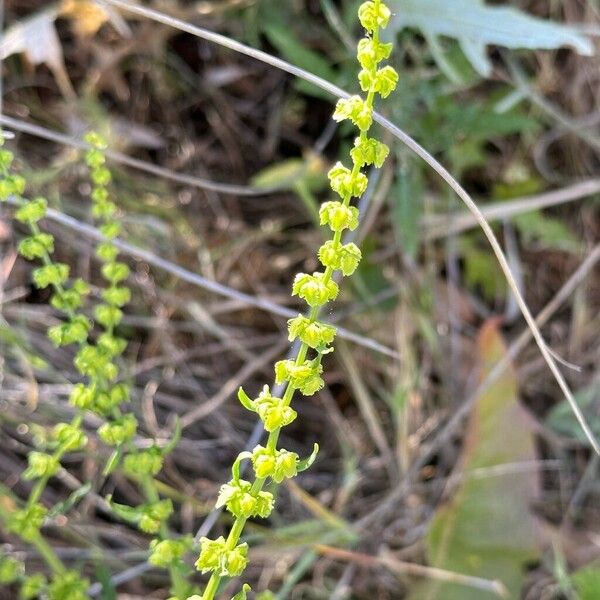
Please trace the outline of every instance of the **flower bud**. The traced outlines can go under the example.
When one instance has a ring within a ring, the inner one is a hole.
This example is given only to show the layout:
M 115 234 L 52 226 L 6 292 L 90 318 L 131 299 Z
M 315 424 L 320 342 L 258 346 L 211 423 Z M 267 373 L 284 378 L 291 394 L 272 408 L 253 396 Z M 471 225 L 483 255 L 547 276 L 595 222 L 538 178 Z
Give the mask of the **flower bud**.
M 368 182 L 367 176 L 360 172 L 354 174 L 339 161 L 332 167 L 328 173 L 331 187 L 335 192 L 339 194 L 342 199 L 348 199 L 352 197 L 360 197 L 366 190 Z
M 298 316 L 288 321 L 289 341 L 299 338 L 304 343 L 314 349 L 326 346 L 332 343 L 336 333 L 336 328 L 332 326 L 316 321 L 312 321 L 308 318 L 299 314 Z
M 222 567 L 222 573 L 224 576 L 235 577 L 241 575 L 248 563 L 247 556 L 248 545 L 245 543 L 238 546 L 232 550 L 225 553 L 225 555 Z
M 305 396 L 310 396 L 319 390 L 324 386 L 324 382 L 320 376 L 322 373 L 322 366 L 319 361 L 313 360 L 307 360 L 296 366 L 295 361 L 289 360 L 276 362 L 275 367 L 276 383 L 280 384 L 286 381 L 296 389 L 300 390 Z
M 102 296 L 105 301 L 109 304 L 113 306 L 122 307 L 130 301 L 131 297 L 131 292 L 129 288 L 125 287 L 112 287 L 107 289 L 102 292 Z
M 387 66 L 373 73 L 371 71 L 364 69 L 359 74 L 359 81 L 363 91 L 373 91 L 379 93 L 383 99 L 388 96 L 395 90 L 399 77 L 395 69 L 390 66 Z
M 383 43 L 375 40 L 369 37 L 365 37 L 358 42 L 357 51 L 357 58 L 362 67 L 369 70 L 374 70 L 379 62 L 386 59 L 390 56 L 392 49 L 392 43 Z
M 264 518 L 268 516 L 272 510 L 274 500 L 272 494 L 263 491 L 256 493 L 252 492 L 252 483 L 241 479 L 236 480 L 232 480 L 228 483 L 221 486 L 217 502 L 216 507 L 226 506 L 227 510 L 236 517 L 250 518 L 258 516 Z
M 65 283 L 69 275 L 69 269 L 68 265 L 61 263 L 54 263 L 45 265 L 34 270 L 32 275 L 34 283 L 38 288 L 42 289 L 52 285 L 61 285 Z
M 17 175 L 11 175 L 0 178 L 0 201 L 5 201 L 12 195 L 19 197 L 24 193 L 26 185 L 25 179 L 21 176 Z
M 321 225 L 329 225 L 332 231 L 337 232 L 347 229 L 354 230 L 357 228 L 359 220 L 359 209 L 353 206 L 347 206 L 338 201 L 330 201 L 322 204 L 319 212 Z
M 371 138 L 362 139 L 358 136 L 355 140 L 354 147 L 351 151 L 351 155 L 354 162 L 356 164 L 360 167 L 373 164 L 379 168 L 382 166 L 389 153 L 389 148 L 383 143 Z
M 51 234 L 45 233 L 40 233 L 23 239 L 19 244 L 18 249 L 20 254 L 26 259 L 31 260 L 44 257 L 45 255 L 50 254 L 54 251 L 54 238 Z
M 12 557 L 0 552 L 0 585 L 9 585 L 21 578 L 24 573 L 24 564 Z
M 48 597 L 52 600 L 89 600 L 88 589 L 90 584 L 88 580 L 81 577 L 78 571 L 66 571 L 66 572 L 55 574 L 48 588 Z
M 321 247 L 318 252 L 319 259 L 324 266 L 337 270 L 341 270 L 345 276 L 351 275 L 356 269 L 362 257 L 360 249 L 353 243 L 337 246 L 330 240 Z
M 47 509 L 39 503 L 30 506 L 12 513 L 8 516 L 7 525 L 9 532 L 16 534 L 25 541 L 30 541 L 38 535 L 47 514 Z
M 238 397 L 242 403 L 246 408 L 255 412 L 259 415 L 267 432 L 271 432 L 275 430 L 288 425 L 296 419 L 297 415 L 296 411 L 284 403 L 282 398 L 275 397 L 271 394 L 269 386 L 265 385 L 258 397 L 254 400 L 250 400 L 241 387 L 238 393 Z
M 123 313 L 118 307 L 105 304 L 100 304 L 95 309 L 95 318 L 104 328 L 109 329 L 118 325 L 122 319 Z
M 196 568 L 204 574 L 211 571 L 218 571 L 221 557 L 225 550 L 225 539 L 223 536 L 219 536 L 216 540 L 212 540 L 203 536 L 200 540 L 201 549 L 199 557 L 195 564 Z
M 19 600 L 34 600 L 41 597 L 47 585 L 46 577 L 41 573 L 37 573 L 25 578 L 21 585 L 19 592 Z
M 175 540 L 174 539 L 162 540 L 155 539 L 150 542 L 150 555 L 147 561 L 156 566 L 167 568 L 178 563 L 186 552 L 192 547 L 193 542 L 189 536 Z
M 281 483 L 284 479 L 296 476 L 297 472 L 298 456 L 296 453 L 281 449 L 277 452 L 276 467 L 271 477 L 277 483 Z
M 75 407 L 86 410 L 91 408 L 94 400 L 95 394 L 96 393 L 94 388 L 87 387 L 83 384 L 79 383 L 74 386 L 69 396 L 69 402 Z
M 117 237 L 120 233 L 122 228 L 120 223 L 117 221 L 111 221 L 102 225 L 99 229 L 103 235 L 105 237 L 111 240 Z
M 80 344 L 86 341 L 92 325 L 88 318 L 83 315 L 75 315 L 69 322 L 51 327 L 48 331 L 48 337 L 53 344 L 58 347 L 76 343 Z
M 130 272 L 129 268 L 126 264 L 119 262 L 112 262 L 104 265 L 101 270 L 103 277 L 111 283 L 116 285 L 118 283 L 124 280 L 129 276 Z
M 201 550 L 200 555 L 195 564 L 196 568 L 203 573 L 213 571 L 222 576 L 234 577 L 241 574 L 247 565 L 247 557 L 248 545 L 244 543 L 237 546 L 232 550 L 226 550 L 226 540 L 221 536 L 215 540 L 204 537 L 200 539 Z
M 333 116 L 334 120 L 339 122 L 348 119 L 358 127 L 362 131 L 367 131 L 372 124 L 373 110 L 360 96 L 356 95 L 349 98 L 338 100 L 336 106 Z
M 70 424 L 64 423 L 58 423 L 53 430 L 53 435 L 60 447 L 67 451 L 74 451 L 82 449 L 87 443 L 87 437 L 80 428 Z
M 127 414 L 112 422 L 104 423 L 98 430 L 98 434 L 105 443 L 110 446 L 118 446 L 130 440 L 135 436 L 137 429 L 137 421 L 134 415 L 130 414 Z
M 158 474 L 162 468 L 163 462 L 163 457 L 160 449 L 156 447 L 151 448 L 127 455 L 124 459 L 123 466 L 125 472 L 130 475 L 145 476 L 154 476 Z
M 24 479 L 29 480 L 38 479 L 43 477 L 47 478 L 56 474 L 60 467 L 60 461 L 55 457 L 41 452 L 31 451 L 28 455 L 28 467 L 22 475 Z
M 362 25 L 368 32 L 372 33 L 379 28 L 384 28 L 388 25 L 391 14 L 390 9 L 384 4 L 380 2 L 378 6 L 374 1 L 366 1 L 358 8 L 358 16 Z
M 0 152 L 0 171 L 5 172 L 9 170 L 13 162 L 14 158 L 13 153 L 8 150 L 2 149 Z M 4 140 L 0 137 L 0 146 L 4 145 Z
M 84 140 L 91 146 L 95 149 L 100 150 L 105 150 L 108 146 L 107 140 L 100 134 L 95 131 L 90 131 L 84 135 Z
M 261 446 L 257 446 L 254 450 L 252 460 L 255 472 L 258 478 L 266 478 L 270 476 L 274 473 L 277 463 L 275 453 L 266 449 Z
M 43 198 L 36 198 L 36 199 L 29 201 L 18 209 L 15 213 L 15 218 L 22 223 L 32 224 L 36 223 L 46 216 L 47 210 L 47 200 Z
M 166 499 L 151 504 L 145 505 L 143 508 L 139 519 L 138 526 L 141 531 L 152 534 L 156 533 L 160 530 L 161 524 L 167 520 L 172 513 L 173 509 L 172 501 L 170 499 Z
M 331 300 L 333 300 L 337 297 L 339 290 L 338 285 L 330 279 L 325 281 L 325 273 L 316 272 L 311 275 L 301 273 L 297 274 L 294 280 L 292 291 L 292 295 L 296 295 L 303 299 L 312 307 L 321 306 Z
M 127 340 L 112 335 L 108 332 L 104 332 L 99 337 L 96 344 L 101 348 L 111 357 L 115 357 L 123 353 L 127 345 Z
M 104 262 L 110 263 L 114 261 L 119 254 L 119 250 L 113 243 L 109 242 L 103 242 L 97 246 L 96 251 L 96 256 Z

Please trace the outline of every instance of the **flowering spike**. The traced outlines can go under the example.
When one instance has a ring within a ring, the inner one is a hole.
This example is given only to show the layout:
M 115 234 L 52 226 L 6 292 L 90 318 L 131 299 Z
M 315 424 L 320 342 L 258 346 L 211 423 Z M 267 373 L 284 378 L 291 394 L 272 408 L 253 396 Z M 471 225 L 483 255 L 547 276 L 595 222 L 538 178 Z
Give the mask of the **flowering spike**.
M 222 577 L 240 574 L 247 562 L 245 545 L 236 546 L 246 519 L 255 516 L 266 516 L 272 509 L 272 496 L 264 499 L 263 513 L 259 506 L 264 483 L 271 482 L 274 486 L 310 467 L 317 456 L 318 448 L 316 443 L 310 456 L 300 461 L 296 453 L 277 448 L 279 430 L 293 421 L 297 416 L 290 403 L 296 390 L 308 397 L 324 387 L 322 357 L 332 351 L 336 328 L 318 320 L 319 313 L 327 303 L 337 297 L 340 288 L 332 276 L 337 271 L 348 277 L 356 270 L 361 260 L 361 251 L 355 243 L 343 241 L 343 232 L 356 230 L 359 223 L 359 210 L 350 204 L 352 199 L 361 197 L 367 189 L 368 179 L 361 169 L 370 165 L 381 167 L 389 153 L 389 147 L 368 135 L 373 119 L 373 103 L 376 96 L 387 97 L 397 85 L 398 75 L 391 66 L 380 67 L 380 63 L 391 55 L 392 44 L 379 42 L 379 29 L 388 24 L 392 12 L 379 0 L 369 0 L 359 7 L 359 17 L 368 34 L 358 43 L 357 56 L 360 65 L 359 82 L 366 95 L 365 99 L 357 95 L 338 100 L 333 117 L 337 121 L 349 120 L 359 128 L 359 134 L 351 151 L 352 168 L 338 161 L 328 172 L 331 189 L 339 195 L 341 201 L 326 201 L 319 212 L 320 225 L 328 226 L 334 235 L 319 248 L 318 257 L 324 268 L 323 272 L 296 274 L 291 293 L 305 300 L 311 309 L 307 315 L 300 314 L 288 321 L 289 341 L 299 340 L 301 344 L 294 358 L 278 361 L 275 365 L 275 383 L 286 386 L 282 397 L 276 397 L 266 385 L 257 398 L 252 399 L 240 387 L 237 398 L 245 408 L 259 415 L 270 436 L 265 446 L 257 445 L 251 453 L 243 452 L 234 462 L 231 481 L 221 487 L 216 506 L 224 506 L 237 518 L 228 538 L 202 539 L 200 555 L 196 563 L 197 570 L 213 573 L 202 597 L 193 596 L 187 600 L 214 600 Z M 255 478 L 253 483 L 240 479 L 240 463 L 247 458 L 251 458 Z M 231 600 L 245 600 L 246 594 L 244 589 Z

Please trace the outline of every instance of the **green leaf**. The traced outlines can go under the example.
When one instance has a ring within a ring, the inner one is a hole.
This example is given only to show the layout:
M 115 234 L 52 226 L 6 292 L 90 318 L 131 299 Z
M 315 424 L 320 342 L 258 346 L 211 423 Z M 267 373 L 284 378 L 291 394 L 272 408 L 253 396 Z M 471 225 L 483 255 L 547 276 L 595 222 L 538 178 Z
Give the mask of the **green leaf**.
M 505 280 L 497 276 L 497 264 L 494 255 L 486 249 L 481 249 L 473 236 L 469 235 L 460 237 L 461 254 L 464 260 L 464 275 L 466 284 L 472 288 L 479 288 L 482 294 L 487 300 L 492 301 L 506 294 L 506 284 Z
M 244 584 L 242 590 L 236 594 L 235 595 L 231 600 L 247 600 L 247 594 L 251 589 L 251 588 L 248 584 Z
M 48 514 L 51 518 L 66 513 L 78 503 L 80 499 L 84 498 L 89 493 L 92 488 L 92 484 L 88 482 L 71 493 L 67 499 L 58 503 L 51 508 Z
M 416 259 L 421 239 L 420 223 L 423 211 L 423 202 L 419 200 L 422 196 L 422 183 L 419 170 L 408 161 L 400 166 L 396 181 L 388 198 L 390 198 L 392 223 L 397 243 L 409 257 Z
M 373 237 L 368 237 L 363 241 L 362 248 L 362 260 L 357 270 L 353 279 L 351 280 L 362 300 L 368 304 L 373 304 L 373 298 L 389 289 L 390 283 L 384 274 L 380 264 L 372 259 L 378 248 Z M 392 297 L 376 303 L 376 310 L 386 312 L 395 308 L 398 302 L 396 297 Z
M 600 568 L 597 566 L 587 566 L 579 570 L 572 576 L 572 581 L 574 586 L 577 591 L 580 600 L 597 600 L 600 596 Z
M 118 600 L 117 592 L 112 580 L 110 569 L 99 561 L 94 561 L 96 580 L 102 585 L 101 600 Z
M 575 252 L 581 250 L 582 244 L 577 238 L 569 229 L 565 223 L 559 219 L 547 216 L 540 211 L 532 211 L 514 217 L 513 220 L 525 244 L 529 245 L 533 243 L 544 248 Z
M 252 185 L 261 188 L 267 188 L 276 187 L 288 190 L 292 190 L 296 184 L 304 178 L 306 174 L 307 166 L 304 160 L 297 158 L 292 158 L 270 165 L 253 176 L 251 180 Z
M 539 49 L 554 49 L 566 46 L 572 47 L 580 54 L 590 56 L 594 54 L 594 47 L 590 39 L 575 27 L 552 22 L 533 17 L 516 8 L 508 7 L 488 6 L 481 0 L 390 0 L 389 4 L 393 15 L 386 34 L 392 36 L 404 28 L 410 27 L 419 29 L 426 39 L 436 41 L 441 36 L 453 38 L 458 41 L 463 52 L 477 72 L 486 77 L 491 76 L 492 64 L 486 53 L 486 46 L 495 45 L 510 48 Z
M 552 409 L 546 418 L 546 424 L 558 434 L 586 443 L 586 437 L 577 421 L 567 401 L 563 400 Z M 597 380 L 589 386 L 579 390 L 574 395 L 575 399 L 596 437 L 600 437 L 600 415 L 598 409 L 598 400 L 600 397 L 600 380 Z
M 522 114 L 516 109 L 500 113 L 495 112 L 493 101 L 483 102 L 472 101 L 467 104 L 452 96 L 438 96 L 428 103 L 429 110 L 419 123 L 420 135 L 425 146 L 432 152 L 445 152 L 453 170 L 460 173 L 469 168 L 484 165 L 488 153 L 486 149 L 489 140 L 513 134 L 519 134 L 536 129 L 540 124 L 531 116 Z
M 329 81 L 337 81 L 337 75 L 323 55 L 306 47 L 297 37 L 293 30 L 288 26 L 272 23 L 264 26 L 263 30 L 269 41 L 287 61 Z M 297 89 L 311 96 L 331 100 L 330 95 L 312 84 L 303 81 L 299 81 L 295 84 Z
M 439 509 L 430 526 L 427 537 L 427 553 L 430 564 L 435 567 L 499 582 L 508 590 L 510 599 L 519 597 L 522 584 L 525 564 L 537 556 L 534 532 L 534 522 L 529 508 L 534 488 L 535 473 L 506 470 L 499 474 L 488 471 L 497 466 L 534 460 L 535 456 L 533 438 L 524 425 L 524 416 L 519 409 L 517 394 L 517 380 L 514 368 L 509 368 L 491 388 L 480 397 L 468 423 L 461 471 L 465 476 L 449 503 Z M 480 600 L 497 597 L 494 593 L 452 583 L 435 582 L 431 580 L 417 585 L 410 598 L 414 600 Z M 506 354 L 506 347 L 499 332 L 497 319 L 485 323 L 479 335 L 478 352 L 482 359 L 482 378 L 486 376 L 497 362 Z

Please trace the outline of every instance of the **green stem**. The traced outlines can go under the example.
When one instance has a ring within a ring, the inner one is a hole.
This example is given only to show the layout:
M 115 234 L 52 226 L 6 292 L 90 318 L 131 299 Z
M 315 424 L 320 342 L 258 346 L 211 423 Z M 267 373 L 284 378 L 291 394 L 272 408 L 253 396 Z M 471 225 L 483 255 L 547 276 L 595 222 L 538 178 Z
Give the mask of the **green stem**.
M 178 600 L 186 600 L 189 591 L 189 587 L 186 579 L 178 567 L 174 565 L 169 567 L 168 569 L 173 591 Z M 160 501 L 160 496 L 152 477 L 147 475 L 142 478 L 142 487 L 147 498 L 150 502 L 155 503 Z M 162 539 L 169 539 L 170 535 L 167 524 L 162 521 L 159 532 Z
M 234 522 L 226 541 L 226 550 L 231 550 L 236 547 L 242 534 L 247 518 L 243 517 L 237 517 Z M 217 572 L 213 571 L 205 589 L 202 600 L 214 600 L 222 578 Z M 267 448 L 275 452 L 281 429 L 281 427 L 270 432 L 267 442 Z M 310 347 L 305 343 L 301 343 L 295 362 L 296 366 L 302 364 L 306 359 Z M 286 407 L 292 402 L 295 389 L 289 382 L 282 398 L 282 402 Z M 250 493 L 255 496 L 263 489 L 266 479 L 260 478 L 255 478 Z M 313 307 L 308 315 L 311 323 L 315 322 L 326 303 L 320 306 Z M 376 92 L 373 86 L 369 89 L 365 103 L 372 111 Z M 342 241 L 342 231 L 336 231 L 332 240 L 335 249 L 339 248 Z M 326 267 L 323 278 L 325 284 L 329 283 L 334 273 L 334 268 Z M 361 165 L 353 160 L 353 168 L 350 177 L 356 177 L 360 171 Z M 360 131 L 360 142 L 366 141 L 369 131 Z M 379 30 L 377 27 L 372 34 L 375 42 L 379 42 Z M 343 205 L 348 206 L 353 196 L 343 197 Z M 307 199 L 303 193 L 307 190 L 297 189 L 297 191 L 306 203 Z M 375 8 L 377 12 L 382 0 L 374 0 Z M 375 80 L 376 66 L 371 69 L 372 79 Z
M 30 540 L 33 545 L 54 574 L 60 575 L 65 573 L 67 569 L 53 549 L 40 534 L 39 534 Z
M 50 478 L 50 475 L 43 475 L 36 483 L 29 496 L 27 503 L 27 508 L 31 508 L 41 497 Z M 67 445 L 64 444 L 56 449 L 53 454 L 52 457 L 60 462 L 62 458 L 67 452 Z M 71 421 L 71 425 L 78 428 L 80 426 L 83 416 L 80 411 Z
M 33 537 L 27 540 L 35 547 L 40 555 L 53 572 L 57 574 L 64 573 L 67 569 L 49 544 L 44 540 L 40 533 L 39 533 Z M 0 484 L 0 493 L 7 498 L 12 498 L 12 494 L 8 488 Z M 0 522 L 5 525 L 9 515 L 0 511 Z

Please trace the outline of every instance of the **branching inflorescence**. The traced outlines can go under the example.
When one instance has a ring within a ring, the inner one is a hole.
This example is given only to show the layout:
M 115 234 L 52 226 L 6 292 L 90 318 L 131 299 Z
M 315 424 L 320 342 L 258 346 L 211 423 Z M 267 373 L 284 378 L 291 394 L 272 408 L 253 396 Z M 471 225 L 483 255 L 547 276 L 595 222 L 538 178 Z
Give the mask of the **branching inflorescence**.
M 299 273 L 294 279 L 292 295 L 302 298 L 309 306 L 308 316 L 299 315 L 288 322 L 289 340 L 301 342 L 296 359 L 279 361 L 275 365 L 275 382 L 286 386 L 282 397 L 275 397 L 268 386 L 253 400 L 241 388 L 237 396 L 245 408 L 258 414 L 269 436 L 265 446 L 259 445 L 251 452 L 242 452 L 234 462 L 231 480 L 220 488 L 217 507 L 223 506 L 233 515 L 234 521 L 227 538 L 201 539 L 201 551 L 196 566 L 201 572 L 212 573 L 203 595 L 191 597 L 195 600 L 213 600 L 223 577 L 241 576 L 247 564 L 248 547 L 240 538 L 247 520 L 256 517 L 267 518 L 273 509 L 274 498 L 273 491 L 274 486 L 308 468 L 316 458 L 317 444 L 311 456 L 302 461 L 296 453 L 276 447 L 281 429 L 294 421 L 297 415 L 291 404 L 294 392 L 298 391 L 305 396 L 311 396 L 324 386 L 322 357 L 331 352 L 336 328 L 318 320 L 319 314 L 326 304 L 336 299 L 339 289 L 333 277 L 336 270 L 349 277 L 361 261 L 361 252 L 354 243 L 342 243 L 343 231 L 356 229 L 359 223 L 359 209 L 351 205 L 352 198 L 360 198 L 366 190 L 368 181 L 361 168 L 372 165 L 381 167 L 389 152 L 386 145 L 368 135 L 372 124 L 373 104 L 377 94 L 385 98 L 395 89 L 399 77 L 391 66 L 380 67 L 380 63 L 391 55 L 392 44 L 380 42 L 380 29 L 386 26 L 391 15 L 384 2 L 373 0 L 361 4 L 358 17 L 367 34 L 358 44 L 357 58 L 360 64 L 359 83 L 367 97 L 355 96 L 338 101 L 333 117 L 337 121 L 350 120 L 360 131 L 351 151 L 352 169 L 337 162 L 328 173 L 332 189 L 340 199 L 326 202 L 320 208 L 320 224 L 330 228 L 334 236 L 322 245 L 317 255 L 324 269 L 313 274 Z M 255 478 L 252 482 L 242 479 L 240 465 L 245 460 L 251 461 Z M 244 589 L 237 597 L 246 597 Z

